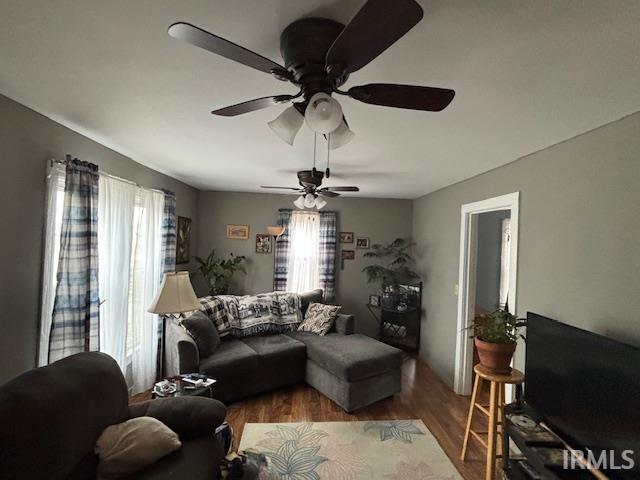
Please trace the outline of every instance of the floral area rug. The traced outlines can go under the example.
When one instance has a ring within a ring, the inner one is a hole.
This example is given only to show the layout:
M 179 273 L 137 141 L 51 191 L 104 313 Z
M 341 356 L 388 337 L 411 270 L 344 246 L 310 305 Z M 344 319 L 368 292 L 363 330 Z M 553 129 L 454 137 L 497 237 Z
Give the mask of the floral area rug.
M 261 473 L 260 480 L 449 480 L 461 480 L 462 478 L 421 420 L 392 420 L 384 421 L 327 422 L 309 423 L 249 423 L 245 425 L 239 450 L 251 449 L 263 453 L 268 459 L 268 470 Z

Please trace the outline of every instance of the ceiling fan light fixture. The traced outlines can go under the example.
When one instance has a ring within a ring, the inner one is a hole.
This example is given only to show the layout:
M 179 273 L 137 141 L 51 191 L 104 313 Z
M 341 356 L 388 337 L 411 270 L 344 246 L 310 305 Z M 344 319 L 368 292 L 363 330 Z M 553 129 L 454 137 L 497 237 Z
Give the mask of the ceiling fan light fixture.
M 344 118 L 337 129 L 329 134 L 329 148 L 333 150 L 337 149 L 343 146 L 352 141 L 355 136 L 354 132 L 350 130 Z
M 303 124 L 304 118 L 295 107 L 291 106 L 286 109 L 275 119 L 269 122 L 268 125 L 281 139 L 290 145 L 293 145 L 296 136 Z
M 304 209 L 305 207 L 305 197 L 302 195 L 301 195 L 293 202 L 295 206 L 299 209 Z
M 320 92 L 312 96 L 306 109 L 305 114 L 305 120 L 309 128 L 316 133 L 325 134 L 332 132 L 338 128 L 342 120 L 343 115 L 341 106 L 339 102 L 326 93 Z
M 315 201 L 315 205 L 318 210 L 322 209 L 323 207 L 327 205 L 327 201 L 320 197 L 318 197 Z
M 304 197 L 304 201 L 303 203 L 305 208 L 310 208 L 314 207 L 316 203 L 316 199 L 313 193 L 307 193 Z

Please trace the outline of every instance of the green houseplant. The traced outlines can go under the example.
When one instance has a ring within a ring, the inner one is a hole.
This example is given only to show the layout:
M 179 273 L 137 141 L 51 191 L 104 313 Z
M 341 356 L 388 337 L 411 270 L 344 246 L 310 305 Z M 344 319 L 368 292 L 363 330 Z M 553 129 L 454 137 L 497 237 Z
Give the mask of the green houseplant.
M 521 328 L 526 327 L 526 320 L 517 318 L 514 314 L 510 313 L 507 305 L 503 308 L 499 308 L 494 312 L 477 315 L 472 324 L 468 328 L 473 331 L 472 336 L 477 350 L 481 365 L 496 373 L 509 373 L 511 361 L 516 348 L 518 338 L 525 338 L 519 332 Z
M 216 256 L 214 248 L 206 258 L 195 256 L 194 258 L 198 264 L 198 268 L 194 275 L 201 275 L 207 283 L 209 295 L 222 295 L 228 292 L 231 280 L 236 271 L 240 271 L 246 273 L 243 263 L 245 260 L 245 256 L 234 256 L 232 252 L 227 260 Z
M 392 308 L 399 302 L 401 294 L 400 289 L 400 284 L 415 282 L 420 278 L 412 268 L 414 261 L 411 251 L 414 243 L 406 239 L 398 238 L 391 242 L 386 244 L 373 244 L 370 251 L 365 253 L 364 258 L 375 258 L 382 262 L 366 266 L 363 271 L 367 277 L 368 283 L 380 283 L 383 297 L 383 305 Z

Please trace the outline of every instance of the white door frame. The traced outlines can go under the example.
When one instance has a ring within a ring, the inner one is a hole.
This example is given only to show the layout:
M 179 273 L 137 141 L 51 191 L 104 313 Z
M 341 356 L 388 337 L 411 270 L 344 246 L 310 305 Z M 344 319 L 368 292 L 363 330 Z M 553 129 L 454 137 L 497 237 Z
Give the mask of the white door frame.
M 475 299 L 470 297 L 470 292 L 475 292 L 475 273 L 477 242 L 476 233 L 477 215 L 483 213 L 502 210 L 511 210 L 509 283 L 508 302 L 510 311 L 516 315 L 517 260 L 518 252 L 519 207 L 519 192 L 508 194 L 468 204 L 462 205 L 461 212 L 460 254 L 459 273 L 456 352 L 455 359 L 454 390 L 456 394 L 469 395 L 471 390 L 473 359 L 473 348 L 470 333 L 467 329 L 473 319 L 475 307 Z

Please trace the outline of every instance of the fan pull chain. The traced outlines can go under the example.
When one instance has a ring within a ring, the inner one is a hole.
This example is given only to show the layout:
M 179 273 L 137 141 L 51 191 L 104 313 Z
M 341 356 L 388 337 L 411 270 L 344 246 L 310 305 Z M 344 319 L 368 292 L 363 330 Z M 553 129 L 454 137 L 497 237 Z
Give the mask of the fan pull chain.
M 317 141 L 317 132 L 314 132 L 314 146 L 313 163 L 312 176 L 316 178 L 317 173 L 316 164 Z
M 326 178 L 330 178 L 330 150 L 331 134 L 330 132 L 327 136 L 327 147 L 326 166 L 326 170 L 325 174 Z

